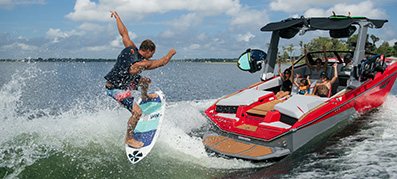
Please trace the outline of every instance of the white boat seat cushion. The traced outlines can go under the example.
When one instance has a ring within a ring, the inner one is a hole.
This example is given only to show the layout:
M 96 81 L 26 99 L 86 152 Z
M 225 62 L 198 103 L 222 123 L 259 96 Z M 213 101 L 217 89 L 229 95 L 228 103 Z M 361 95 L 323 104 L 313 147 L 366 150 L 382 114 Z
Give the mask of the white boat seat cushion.
M 278 110 L 281 113 L 288 116 L 298 119 L 305 113 L 316 107 L 322 103 L 328 100 L 330 98 L 322 98 L 314 96 L 302 95 L 295 95 L 290 98 L 284 102 L 275 105 L 274 109 Z
M 259 90 L 249 89 L 247 90 L 246 90 L 236 94 L 224 99 L 220 100 L 216 105 L 225 106 L 232 106 L 249 105 L 255 102 L 257 102 L 260 97 L 267 95 L 272 93 L 273 92 Z

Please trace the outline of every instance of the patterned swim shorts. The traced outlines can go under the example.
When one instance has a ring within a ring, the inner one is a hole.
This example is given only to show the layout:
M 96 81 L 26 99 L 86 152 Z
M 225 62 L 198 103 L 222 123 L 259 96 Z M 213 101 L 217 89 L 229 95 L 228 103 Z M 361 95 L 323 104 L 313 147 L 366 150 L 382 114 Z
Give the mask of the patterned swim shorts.
M 131 90 L 138 90 L 138 86 L 137 86 L 141 77 L 140 75 L 139 78 L 134 79 L 131 83 L 130 87 L 126 89 L 121 89 L 105 87 L 107 88 L 107 95 L 112 97 L 112 98 L 116 100 L 131 112 L 132 112 L 134 101 L 134 97 L 132 97 L 131 92 Z

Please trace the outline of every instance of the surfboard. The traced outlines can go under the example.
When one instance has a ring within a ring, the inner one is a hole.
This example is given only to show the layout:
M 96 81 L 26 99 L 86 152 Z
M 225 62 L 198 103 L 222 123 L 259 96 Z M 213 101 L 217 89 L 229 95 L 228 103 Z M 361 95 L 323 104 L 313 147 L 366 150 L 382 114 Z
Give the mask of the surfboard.
M 139 99 L 137 103 L 140 107 L 142 111 L 142 115 L 133 133 L 134 138 L 139 141 L 144 143 L 144 146 L 138 149 L 130 146 L 126 144 L 125 148 L 128 160 L 133 164 L 137 163 L 147 156 L 152 149 L 158 137 L 161 124 L 164 117 L 165 107 L 166 102 L 165 97 L 162 91 L 157 91 L 154 93 L 158 94 L 158 97 L 154 99 L 144 100 Z

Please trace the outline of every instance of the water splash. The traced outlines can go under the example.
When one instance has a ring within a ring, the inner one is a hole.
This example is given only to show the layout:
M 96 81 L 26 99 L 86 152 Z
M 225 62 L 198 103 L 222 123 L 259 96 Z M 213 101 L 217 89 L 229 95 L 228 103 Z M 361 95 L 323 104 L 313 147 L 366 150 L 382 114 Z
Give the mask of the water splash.
M 63 177 L 73 177 L 128 176 L 133 177 L 146 172 L 149 166 L 166 169 L 170 166 L 162 164 L 166 162 L 178 166 L 182 164 L 189 169 L 181 175 L 188 175 L 189 171 L 194 170 L 195 166 L 202 168 L 201 170 L 216 169 L 237 169 L 264 166 L 241 160 L 219 158 L 207 155 L 202 142 L 201 135 L 203 128 L 208 125 L 203 113 L 206 108 L 212 104 L 215 100 L 171 102 L 167 104 L 165 117 L 158 142 L 150 155 L 139 165 L 134 168 L 134 173 L 125 156 L 124 145 L 123 141 L 125 133 L 127 121 L 130 115 L 128 111 L 123 108 L 110 98 L 102 94 L 93 94 L 88 99 L 82 96 L 74 99 L 66 109 L 60 104 L 52 102 L 49 106 L 44 105 L 36 107 L 30 106 L 26 100 L 33 96 L 37 102 L 46 104 L 48 99 L 57 98 L 47 95 L 63 95 L 58 93 L 42 93 L 31 90 L 37 82 L 41 85 L 54 78 L 58 78 L 59 72 L 55 70 L 43 70 L 36 64 L 32 63 L 14 73 L 10 81 L 3 85 L 0 91 L 0 120 L 2 124 L 0 128 L 0 169 L 0 175 L 7 178 L 22 177 L 34 177 L 34 171 L 39 171 L 51 173 L 66 173 Z M 56 91 L 60 88 L 69 89 L 63 86 L 53 86 Z M 159 168 L 158 174 L 164 173 Z M 209 175 L 205 171 L 203 176 Z

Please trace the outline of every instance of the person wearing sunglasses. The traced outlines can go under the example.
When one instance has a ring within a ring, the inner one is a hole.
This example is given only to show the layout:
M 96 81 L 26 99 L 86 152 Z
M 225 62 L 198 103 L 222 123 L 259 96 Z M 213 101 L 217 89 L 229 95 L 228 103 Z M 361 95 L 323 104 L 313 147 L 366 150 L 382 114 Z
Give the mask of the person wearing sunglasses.
M 281 76 L 282 84 L 281 89 L 276 95 L 277 99 L 280 99 L 290 94 L 292 89 L 293 80 L 294 72 L 294 61 L 295 60 L 291 59 L 291 69 L 285 69 L 283 73 L 281 73 L 281 61 L 278 62 L 279 68 L 278 66 L 278 71 L 280 78 Z
M 322 72 L 327 72 L 328 63 L 328 59 L 326 53 L 326 48 L 327 47 L 323 46 L 324 58 L 325 56 L 325 62 L 323 66 L 322 65 L 322 60 L 319 58 L 316 59 L 315 62 L 316 65 L 314 67 L 313 65 L 309 63 L 307 55 L 307 50 L 305 49 L 304 51 L 305 55 L 305 59 L 306 65 L 310 68 L 311 72 L 311 75 L 310 75 L 312 79 L 319 79 Z

